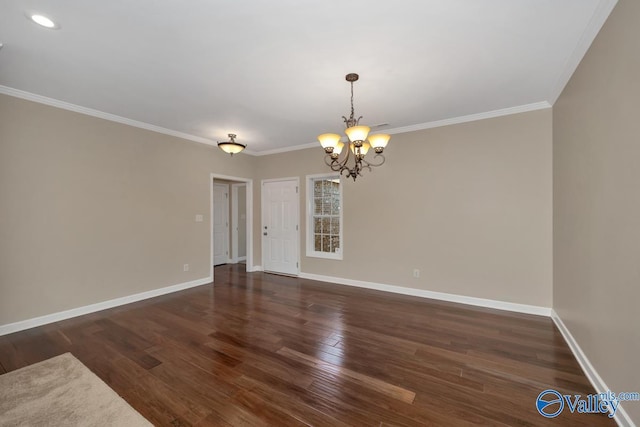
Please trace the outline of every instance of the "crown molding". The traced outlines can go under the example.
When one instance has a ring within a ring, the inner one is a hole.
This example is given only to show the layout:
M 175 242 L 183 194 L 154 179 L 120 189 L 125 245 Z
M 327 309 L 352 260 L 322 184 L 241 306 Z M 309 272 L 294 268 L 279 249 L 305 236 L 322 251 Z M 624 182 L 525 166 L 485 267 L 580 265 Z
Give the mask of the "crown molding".
M 209 139 L 169 129 L 143 122 L 108 113 L 40 95 L 6 86 L 0 85 L 0 94 L 4 94 L 10 96 L 79 113 L 139 128 L 212 146 L 216 146 L 217 142 Z M 310 147 L 316 143 L 305 146 L 288 147 L 279 149 L 260 151 L 260 152 L 248 149 L 244 149 L 242 153 L 254 156 L 259 156 L 307 148 Z
M 261 152 L 256 152 L 256 151 L 245 148 L 241 153 L 253 156 L 258 156 L 260 155 L 259 153 Z
M 214 146 L 217 144 L 215 141 L 201 137 L 169 129 L 143 122 L 126 118 L 124 117 L 85 107 L 52 98 L 47 97 L 5 86 L 0 85 L 0 94 L 3 94 L 67 110 L 135 127 L 188 140 Z
M 385 130 L 385 133 L 392 134 L 397 134 L 410 132 L 446 126 L 505 116 L 544 109 L 551 108 L 551 104 L 546 101 L 542 101 L 534 103 L 511 107 L 479 113 L 462 116 L 419 124 L 395 128 Z
M 315 148 L 319 147 L 319 142 L 312 142 L 314 143 L 309 143 L 298 145 L 262 151 L 250 153 L 255 156 L 262 156 L 283 153 L 293 151 L 301 150 L 311 148 Z
M 108 113 L 35 94 L 5 86 L 0 85 L 0 93 L 59 108 L 131 126 L 192 141 L 214 146 L 216 142 L 212 140 L 138 121 Z M 387 134 L 397 134 L 469 122 L 549 108 L 551 108 L 551 104 L 546 101 L 529 104 L 441 120 L 385 130 Z M 268 150 L 258 151 L 246 149 L 242 153 L 254 156 L 262 156 L 319 147 L 317 142 L 312 142 L 299 145 Z
M 539 102 L 485 112 L 446 119 L 390 129 L 385 129 L 384 132 L 388 134 L 398 134 L 457 124 L 493 118 L 515 114 L 551 108 L 552 106 L 549 102 L 545 101 Z M 286 152 L 319 147 L 319 142 L 314 142 L 294 146 L 286 147 L 270 150 L 255 152 L 253 155 L 259 156 L 282 153 Z
M 558 80 L 551 93 L 549 94 L 548 99 L 551 105 L 555 104 L 575 71 L 603 26 L 605 22 L 616 5 L 619 0 L 601 0 L 598 5 L 593 15 L 576 46 L 567 60 L 564 69 L 558 78 Z

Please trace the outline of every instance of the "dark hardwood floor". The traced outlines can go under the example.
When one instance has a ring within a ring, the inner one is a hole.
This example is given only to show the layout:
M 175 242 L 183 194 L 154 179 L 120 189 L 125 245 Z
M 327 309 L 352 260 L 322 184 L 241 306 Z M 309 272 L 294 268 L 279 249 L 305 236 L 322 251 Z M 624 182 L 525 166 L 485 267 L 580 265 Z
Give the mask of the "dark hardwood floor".
M 550 388 L 566 393 L 586 395 L 594 392 L 550 318 L 510 313 L 261 273 L 244 273 L 240 265 L 215 268 L 216 283 L 0 337 L 0 374 L 70 351 L 152 423 L 171 426 L 206 425 L 234 426 L 289 425 L 344 426 L 483 425 L 616 425 L 607 416 L 570 414 L 566 409 L 558 418 L 547 419 L 538 414 L 534 403 L 540 391 Z

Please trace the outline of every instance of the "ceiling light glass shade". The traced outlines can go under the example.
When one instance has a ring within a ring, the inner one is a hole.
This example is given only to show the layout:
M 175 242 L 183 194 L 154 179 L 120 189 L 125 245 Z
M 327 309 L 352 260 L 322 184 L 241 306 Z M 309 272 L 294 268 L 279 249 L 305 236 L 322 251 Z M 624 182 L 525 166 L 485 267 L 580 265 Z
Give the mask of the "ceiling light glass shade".
M 228 154 L 236 154 L 244 150 L 245 146 L 241 144 L 237 143 L 225 142 L 218 142 L 218 147 Z
M 335 149 L 340 141 L 341 137 L 340 135 L 331 133 L 326 133 L 318 136 L 318 139 L 321 145 L 325 150 L 330 147 L 334 149 L 335 153 Z
M 343 149 L 345 144 L 342 142 L 338 142 L 337 146 L 334 148 L 333 153 L 340 155 Z
M 372 135 L 369 135 L 368 139 L 371 145 L 374 149 L 377 148 L 384 148 L 387 146 L 388 142 L 390 139 L 390 135 L 386 134 L 376 134 Z
M 370 129 L 368 126 L 352 126 L 354 127 L 346 128 L 345 132 L 351 142 L 358 141 L 362 141 L 366 140 Z
M 247 145 L 236 142 L 234 138 L 238 137 L 234 134 L 228 134 L 230 141 L 217 142 L 218 147 L 225 152 L 231 155 L 236 154 L 242 151 L 246 148 Z

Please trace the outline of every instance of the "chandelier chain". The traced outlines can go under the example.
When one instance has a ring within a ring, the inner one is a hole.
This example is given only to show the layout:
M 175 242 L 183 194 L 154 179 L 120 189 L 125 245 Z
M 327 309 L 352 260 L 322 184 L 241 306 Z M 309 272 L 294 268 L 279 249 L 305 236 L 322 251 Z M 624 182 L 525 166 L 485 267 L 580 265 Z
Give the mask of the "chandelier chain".
M 356 74 L 350 75 L 347 76 L 347 80 L 350 82 L 351 88 L 351 96 L 350 101 L 351 105 L 351 109 L 349 118 L 342 116 L 343 120 L 345 123 L 346 128 L 348 128 L 359 125 L 359 122 L 362 116 L 356 119 L 355 117 L 354 102 L 354 92 L 353 85 L 354 81 L 357 81 L 358 77 Z
M 351 106 L 351 112 L 350 119 L 353 120 L 354 116 L 354 97 L 353 82 L 350 82 L 351 88 L 351 100 L 350 98 Z

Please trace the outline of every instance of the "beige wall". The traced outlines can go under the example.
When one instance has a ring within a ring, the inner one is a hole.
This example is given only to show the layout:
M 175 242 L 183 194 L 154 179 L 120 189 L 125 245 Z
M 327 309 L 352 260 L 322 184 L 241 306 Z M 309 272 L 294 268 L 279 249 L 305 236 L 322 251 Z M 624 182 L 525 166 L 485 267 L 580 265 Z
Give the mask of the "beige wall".
M 552 172 L 551 109 L 543 110 L 433 129 L 394 135 L 387 150 L 387 163 L 355 181 L 344 180 L 344 261 L 339 261 L 305 257 L 305 175 L 328 172 L 321 147 L 262 157 L 258 165 L 256 185 L 262 179 L 298 176 L 301 183 L 302 249 L 301 268 L 302 272 L 548 307 L 552 304 Z M 260 242 L 257 238 L 254 250 L 256 264 L 260 262 Z M 412 278 L 413 268 L 421 269 L 421 278 Z M 259 237 L 260 221 L 256 218 L 254 234 Z M 256 192 L 253 206 L 260 206 L 260 195 Z
M 637 44 L 640 39 L 640 1 L 620 0 L 554 107 L 554 308 L 567 326 L 599 374 L 614 392 L 640 390 L 638 307 L 640 296 L 640 158 L 640 51 Z M 640 402 L 622 404 L 636 423 L 640 423 Z
M 216 148 L 7 96 L 0 94 L 0 325 L 193 280 L 209 277 L 210 250 L 209 230 L 210 172 L 250 178 L 256 158 L 249 156 L 229 157 Z M 195 223 L 195 214 L 204 214 L 205 222 Z M 190 264 L 190 272 L 183 272 L 184 263 Z
M 0 325 L 206 277 L 209 273 L 209 222 L 195 223 L 195 214 L 209 215 L 209 173 L 252 178 L 257 182 L 254 194 L 254 236 L 260 236 L 260 179 L 299 176 L 301 181 L 302 245 L 302 272 L 319 274 L 541 306 L 551 306 L 551 254 L 550 110 L 546 110 L 393 136 L 386 165 L 356 181 L 344 181 L 345 225 L 344 261 L 335 261 L 304 257 L 305 175 L 328 172 L 320 148 L 260 157 L 228 156 L 212 147 L 7 96 L 0 96 L 0 197 L 2 201 L 0 261 Z M 254 264 L 261 264 L 260 238 L 254 239 Z M 414 267 L 422 270 L 419 280 L 412 277 Z M 182 272 L 184 263 L 190 264 L 190 272 Z

